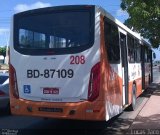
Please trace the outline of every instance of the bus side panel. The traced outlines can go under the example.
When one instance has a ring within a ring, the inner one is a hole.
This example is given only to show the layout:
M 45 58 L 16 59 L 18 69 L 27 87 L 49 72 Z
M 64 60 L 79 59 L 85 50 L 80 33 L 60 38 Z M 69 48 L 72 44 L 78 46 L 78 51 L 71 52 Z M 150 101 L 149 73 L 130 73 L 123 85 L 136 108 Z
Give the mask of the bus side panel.
M 133 103 L 132 102 L 132 89 L 134 82 L 136 85 L 136 89 L 137 87 L 136 92 L 136 96 L 138 97 L 142 92 L 142 70 L 141 70 L 142 68 L 140 63 L 135 63 L 137 64 L 133 63 L 135 64 L 129 64 L 129 86 L 128 91 L 129 89 L 129 96 L 128 94 L 129 98 L 129 104 Z
M 142 92 L 142 79 L 140 78 L 136 79 L 134 81 L 130 81 L 129 84 L 129 89 L 128 87 L 129 93 L 128 97 L 129 95 L 129 104 L 133 103 L 132 102 L 132 89 L 134 82 L 136 85 L 136 97 L 138 97 Z
M 136 81 L 137 93 L 136 92 L 137 96 L 136 94 L 137 98 L 142 92 L 142 78 L 138 78 L 140 79 L 136 79 Z
M 152 76 L 151 71 L 152 73 L 151 69 L 151 65 L 152 61 L 151 62 L 151 57 L 148 53 L 147 55 L 147 49 L 150 49 L 146 47 L 148 46 L 142 46 L 142 66 L 143 70 L 142 68 L 143 73 L 142 77 L 143 83 L 143 89 L 146 89 L 149 85 L 151 81 L 151 74 Z
M 142 92 L 142 65 L 143 64 L 139 63 L 136 65 L 138 66 L 136 70 L 138 75 L 135 81 L 136 82 L 136 86 L 137 90 L 136 94 L 137 98 Z
M 101 47 L 100 45 L 101 51 L 101 85 L 101 90 L 104 91 L 104 97 L 106 109 L 106 120 L 108 120 L 114 116 L 122 112 L 122 79 L 117 73 L 119 68 L 118 64 L 112 65 L 110 65 L 107 59 L 107 56 L 105 48 L 104 30 L 104 25 L 103 16 L 101 16 Z M 114 70 L 116 69 L 117 71 Z
M 151 79 L 151 64 L 149 63 L 145 63 L 145 89 L 149 86 Z
M 103 64 L 101 60 L 101 57 L 100 59 L 100 87 L 99 94 L 98 98 L 94 101 L 87 104 L 86 109 L 86 119 L 89 120 L 105 120 L 105 113 L 106 115 L 105 108 L 105 103 L 104 99 L 105 91 L 104 91 L 102 83 L 103 83 L 103 75 L 102 70 Z M 102 20 L 100 16 L 100 12 L 96 11 L 95 20 L 95 45 L 101 47 L 101 45 L 103 40 L 102 41 L 102 36 L 100 35 L 101 31 L 102 31 L 100 25 L 101 27 L 101 20 Z M 98 112 L 99 110 L 99 113 L 92 113 L 93 111 Z M 100 56 L 101 54 L 101 48 L 100 49 Z

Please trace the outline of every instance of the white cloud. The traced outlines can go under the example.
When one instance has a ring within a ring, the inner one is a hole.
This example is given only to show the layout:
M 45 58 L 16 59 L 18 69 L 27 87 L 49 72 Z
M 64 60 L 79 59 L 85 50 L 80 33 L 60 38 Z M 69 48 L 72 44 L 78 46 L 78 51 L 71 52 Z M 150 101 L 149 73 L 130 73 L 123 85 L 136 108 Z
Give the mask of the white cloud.
M 21 12 L 28 10 L 39 8 L 49 7 L 52 5 L 49 3 L 44 3 L 39 1 L 39 2 L 34 3 L 30 5 L 24 4 L 19 4 L 14 7 L 14 10 L 16 13 Z
M 9 29 L 5 28 L 0 28 L 0 35 L 8 34 L 9 33 Z
M 120 17 L 122 16 L 125 17 L 123 16 L 128 17 L 128 13 L 127 12 L 122 10 L 123 9 L 119 9 L 118 11 L 117 9 L 116 16 Z

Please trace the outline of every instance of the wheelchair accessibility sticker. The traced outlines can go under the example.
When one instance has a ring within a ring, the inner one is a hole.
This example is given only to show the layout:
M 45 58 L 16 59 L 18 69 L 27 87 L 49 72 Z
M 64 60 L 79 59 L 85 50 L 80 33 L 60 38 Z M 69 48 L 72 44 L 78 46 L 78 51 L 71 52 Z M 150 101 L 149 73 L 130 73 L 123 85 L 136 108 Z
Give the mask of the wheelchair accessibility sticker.
M 29 85 L 24 85 L 23 87 L 24 93 L 29 94 L 31 93 L 31 86 Z

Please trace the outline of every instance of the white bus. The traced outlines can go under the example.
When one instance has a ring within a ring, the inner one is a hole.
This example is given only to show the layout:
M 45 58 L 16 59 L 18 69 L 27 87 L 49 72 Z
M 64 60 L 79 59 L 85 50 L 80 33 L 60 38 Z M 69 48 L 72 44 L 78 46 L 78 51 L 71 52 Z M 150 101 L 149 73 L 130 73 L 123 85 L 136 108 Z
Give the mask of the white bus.
M 151 68 L 151 47 L 137 34 L 133 32 L 99 6 L 89 5 L 76 5 L 74 6 L 61 6 L 37 9 L 15 14 L 13 20 L 13 27 L 11 35 L 10 54 L 10 97 L 12 114 L 21 115 L 25 115 L 45 117 L 64 119 L 97 120 L 108 120 L 123 111 L 126 106 L 131 104 L 131 109 L 135 109 L 136 97 L 142 93 L 142 87 L 145 88 L 149 85 L 152 75 Z

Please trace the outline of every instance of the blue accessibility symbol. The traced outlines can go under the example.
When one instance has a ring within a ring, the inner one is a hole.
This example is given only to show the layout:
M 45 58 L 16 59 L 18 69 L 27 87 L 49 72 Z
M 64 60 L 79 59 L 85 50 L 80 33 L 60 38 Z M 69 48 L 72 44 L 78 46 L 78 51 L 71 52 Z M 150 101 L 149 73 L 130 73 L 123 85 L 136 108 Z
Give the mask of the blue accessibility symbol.
M 30 94 L 31 92 L 31 86 L 29 85 L 24 85 L 23 87 L 24 93 Z

